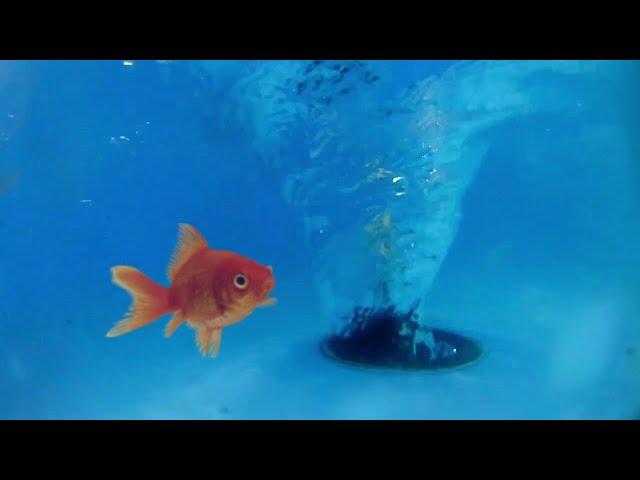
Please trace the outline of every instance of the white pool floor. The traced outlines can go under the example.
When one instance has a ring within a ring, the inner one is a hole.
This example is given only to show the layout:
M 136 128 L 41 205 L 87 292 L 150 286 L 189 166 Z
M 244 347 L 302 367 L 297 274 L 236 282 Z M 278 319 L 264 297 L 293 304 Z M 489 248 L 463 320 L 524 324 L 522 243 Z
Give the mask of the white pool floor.
M 217 360 L 192 357 L 169 382 L 159 386 L 124 416 L 136 418 L 261 419 L 626 419 L 637 413 L 638 361 L 630 362 L 622 348 L 610 348 L 617 338 L 607 339 L 610 310 L 601 310 L 599 318 L 557 331 L 554 335 L 518 328 L 498 315 L 519 315 L 523 313 L 508 307 L 492 310 L 493 322 L 470 322 L 461 317 L 463 310 L 440 311 L 439 318 L 449 318 L 447 326 L 480 340 L 487 351 L 478 363 L 453 371 L 434 373 L 382 371 L 349 366 L 326 359 L 318 349 L 326 325 L 312 318 L 305 308 L 283 320 L 282 313 L 275 308 L 260 314 L 254 321 L 225 332 L 223 349 Z M 263 338 L 248 345 L 245 340 L 251 331 L 251 338 Z

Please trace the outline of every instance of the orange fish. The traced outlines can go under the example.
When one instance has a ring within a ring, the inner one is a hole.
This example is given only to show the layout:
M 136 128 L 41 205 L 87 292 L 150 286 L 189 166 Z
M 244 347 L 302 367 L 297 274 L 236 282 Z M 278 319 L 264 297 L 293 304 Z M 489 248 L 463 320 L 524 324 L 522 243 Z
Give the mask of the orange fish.
M 201 234 L 192 225 L 180 224 L 178 244 L 166 271 L 171 285 L 167 288 L 154 282 L 137 269 L 126 266 L 116 266 L 111 269 L 113 282 L 128 291 L 133 296 L 133 303 L 126 317 L 107 333 L 107 337 L 120 336 L 147 325 L 168 313 L 174 313 L 165 330 L 165 337 L 170 337 L 182 323 L 186 323 L 196 330 L 196 342 L 202 356 L 217 356 L 220 346 L 222 329 L 246 318 L 256 307 L 276 304 L 276 299 L 268 297 L 276 285 L 271 266 L 263 266 L 245 257 L 229 251 L 210 249 Z

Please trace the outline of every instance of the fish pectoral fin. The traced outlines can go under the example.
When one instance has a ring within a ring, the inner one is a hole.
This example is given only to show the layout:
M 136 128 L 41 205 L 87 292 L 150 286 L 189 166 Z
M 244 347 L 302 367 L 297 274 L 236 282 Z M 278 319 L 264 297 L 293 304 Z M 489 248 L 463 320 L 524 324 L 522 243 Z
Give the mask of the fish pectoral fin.
M 266 300 L 259 305 L 261 307 L 267 307 L 272 306 L 277 304 L 277 299 L 273 297 L 271 297 Z
M 216 357 L 218 354 L 221 342 L 221 336 L 222 328 L 211 328 L 203 325 L 198 327 L 196 333 L 196 341 L 201 355 L 205 357 L 208 356 Z
M 221 328 L 227 325 L 228 319 L 228 314 L 223 314 L 217 317 L 208 319 L 204 321 L 204 325 L 205 324 L 207 328 L 212 329 Z
M 210 344 L 209 349 L 209 354 L 213 357 L 217 357 L 218 355 L 221 343 L 221 339 L 222 329 L 218 328 L 212 331 Z
M 180 326 L 180 325 L 186 321 L 186 319 L 182 313 L 183 312 L 177 312 L 171 319 L 167 324 L 165 328 L 164 335 L 167 338 L 173 335 L 173 334 Z
M 196 343 L 198 347 L 199 351 L 202 356 L 206 356 L 208 351 L 211 337 L 211 329 L 203 325 L 199 325 L 196 329 Z

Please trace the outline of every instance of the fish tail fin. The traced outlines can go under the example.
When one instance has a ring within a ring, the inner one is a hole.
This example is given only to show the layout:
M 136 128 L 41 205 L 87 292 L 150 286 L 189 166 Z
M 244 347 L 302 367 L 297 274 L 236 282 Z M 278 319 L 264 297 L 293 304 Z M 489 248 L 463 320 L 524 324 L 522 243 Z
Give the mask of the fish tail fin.
M 121 320 L 107 333 L 107 337 L 114 337 L 126 334 L 149 324 L 163 315 L 170 312 L 168 297 L 169 289 L 161 286 L 136 269 L 128 266 L 116 266 L 111 269 L 113 282 L 129 292 L 133 298 L 131 306 L 126 316 Z

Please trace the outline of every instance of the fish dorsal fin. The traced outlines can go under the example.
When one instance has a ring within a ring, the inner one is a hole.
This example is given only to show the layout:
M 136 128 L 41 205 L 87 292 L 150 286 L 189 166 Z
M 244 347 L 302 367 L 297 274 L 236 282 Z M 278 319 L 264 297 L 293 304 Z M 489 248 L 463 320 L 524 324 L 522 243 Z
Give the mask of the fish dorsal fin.
M 167 269 L 167 274 L 170 281 L 173 281 L 175 276 L 178 271 L 195 253 L 204 248 L 208 248 L 208 244 L 202 235 L 192 226 L 188 224 L 180 224 L 178 242 L 170 262 Z

